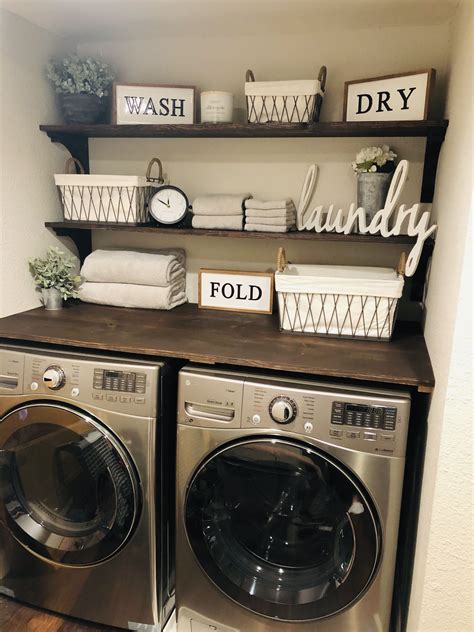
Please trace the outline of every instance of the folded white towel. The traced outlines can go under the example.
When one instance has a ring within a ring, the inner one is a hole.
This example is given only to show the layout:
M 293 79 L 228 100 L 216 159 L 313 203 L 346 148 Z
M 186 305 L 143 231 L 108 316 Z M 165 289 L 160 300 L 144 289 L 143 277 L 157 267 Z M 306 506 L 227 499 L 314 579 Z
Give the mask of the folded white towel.
M 244 217 L 243 215 L 223 216 L 198 216 L 194 215 L 192 221 L 193 228 L 225 230 L 242 230 Z
M 296 219 L 296 210 L 276 209 L 269 210 L 253 209 L 246 209 L 245 214 L 246 218 L 271 218 L 269 219 L 277 218 Z
M 282 226 L 296 226 L 296 221 L 295 217 L 291 218 L 270 218 L 260 217 L 258 218 L 248 218 L 246 221 L 246 225 L 250 225 L 257 224 L 261 225 Z
M 186 302 L 185 283 L 181 282 L 165 287 L 119 283 L 98 283 L 84 282 L 79 289 L 79 298 L 85 302 L 125 307 L 165 310 L 169 310 Z
M 185 275 L 185 254 L 183 250 L 168 249 L 155 252 L 149 251 L 106 249 L 98 249 L 87 256 L 81 270 L 81 276 L 88 282 L 123 283 L 164 287 Z
M 252 196 L 248 193 L 242 194 L 212 194 L 199 197 L 195 199 L 192 206 L 194 215 L 213 216 L 222 216 L 243 214 L 244 201 Z
M 289 231 L 291 227 L 287 226 L 280 226 L 261 224 L 245 224 L 245 231 L 262 232 L 271 232 L 284 233 Z
M 290 198 L 284 200 L 268 201 L 263 201 L 254 199 L 246 200 L 245 204 L 245 208 L 260 209 L 264 210 L 273 209 L 277 209 L 294 208 L 295 206 L 293 200 Z

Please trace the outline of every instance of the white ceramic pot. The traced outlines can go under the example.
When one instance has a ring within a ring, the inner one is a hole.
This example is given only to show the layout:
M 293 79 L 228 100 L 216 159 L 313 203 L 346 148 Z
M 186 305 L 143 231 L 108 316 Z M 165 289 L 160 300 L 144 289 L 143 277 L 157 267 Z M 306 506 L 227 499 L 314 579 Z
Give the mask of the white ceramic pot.
M 41 289 L 43 302 L 45 309 L 49 311 L 58 310 L 62 309 L 63 305 L 63 299 L 59 290 L 55 288 L 45 288 Z
M 213 91 L 201 92 L 201 123 L 231 123 L 233 118 L 233 94 L 228 92 Z

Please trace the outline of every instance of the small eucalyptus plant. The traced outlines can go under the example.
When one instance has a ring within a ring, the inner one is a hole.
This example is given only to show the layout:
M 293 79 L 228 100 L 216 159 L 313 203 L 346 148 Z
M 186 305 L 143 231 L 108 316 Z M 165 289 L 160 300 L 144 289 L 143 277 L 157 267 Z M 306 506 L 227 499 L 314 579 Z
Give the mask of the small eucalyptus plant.
M 35 282 L 36 286 L 41 289 L 46 289 L 53 288 L 58 290 L 64 300 L 78 297 L 77 286 L 82 280 L 80 276 L 75 273 L 76 265 L 75 258 L 66 254 L 56 247 L 49 247 L 45 258 L 34 258 L 29 260 L 29 266 Z
M 82 93 L 95 95 L 100 98 L 108 96 L 110 87 L 115 78 L 108 65 L 98 60 L 88 57 L 82 57 L 76 54 L 72 54 L 60 60 L 52 60 L 47 66 L 46 74 L 54 86 L 57 93 L 68 94 L 75 94 Z

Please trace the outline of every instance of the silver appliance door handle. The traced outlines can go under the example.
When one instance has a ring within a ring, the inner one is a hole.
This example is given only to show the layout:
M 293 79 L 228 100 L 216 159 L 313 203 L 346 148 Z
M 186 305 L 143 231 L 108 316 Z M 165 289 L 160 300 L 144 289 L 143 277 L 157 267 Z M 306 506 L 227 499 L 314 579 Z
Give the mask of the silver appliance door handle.
M 196 417 L 229 423 L 233 421 L 235 416 L 235 410 L 226 408 L 223 408 L 185 402 L 185 410 L 187 415 L 191 417 Z
M 6 375 L 0 375 L 0 388 L 11 389 L 15 389 L 18 385 L 18 378 Z

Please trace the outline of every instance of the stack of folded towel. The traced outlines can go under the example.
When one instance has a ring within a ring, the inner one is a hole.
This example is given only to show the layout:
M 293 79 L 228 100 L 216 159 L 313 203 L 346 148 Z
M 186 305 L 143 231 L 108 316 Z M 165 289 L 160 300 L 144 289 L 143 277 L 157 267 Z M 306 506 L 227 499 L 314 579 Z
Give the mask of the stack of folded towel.
M 158 251 L 126 250 L 107 249 L 94 251 L 85 260 L 80 273 L 84 280 L 79 289 L 79 298 L 85 302 L 127 307 L 169 310 L 186 302 L 186 288 L 185 251 L 180 249 L 163 249 Z
M 296 209 L 293 201 L 289 198 L 285 200 L 268 201 L 268 202 L 251 199 L 245 201 L 245 230 L 250 231 L 273 232 L 287 232 L 296 226 Z
M 193 228 L 208 229 L 235 230 L 242 230 L 244 218 L 244 201 L 251 197 L 250 194 L 214 194 L 196 198 L 193 203 L 193 215 L 192 224 Z

